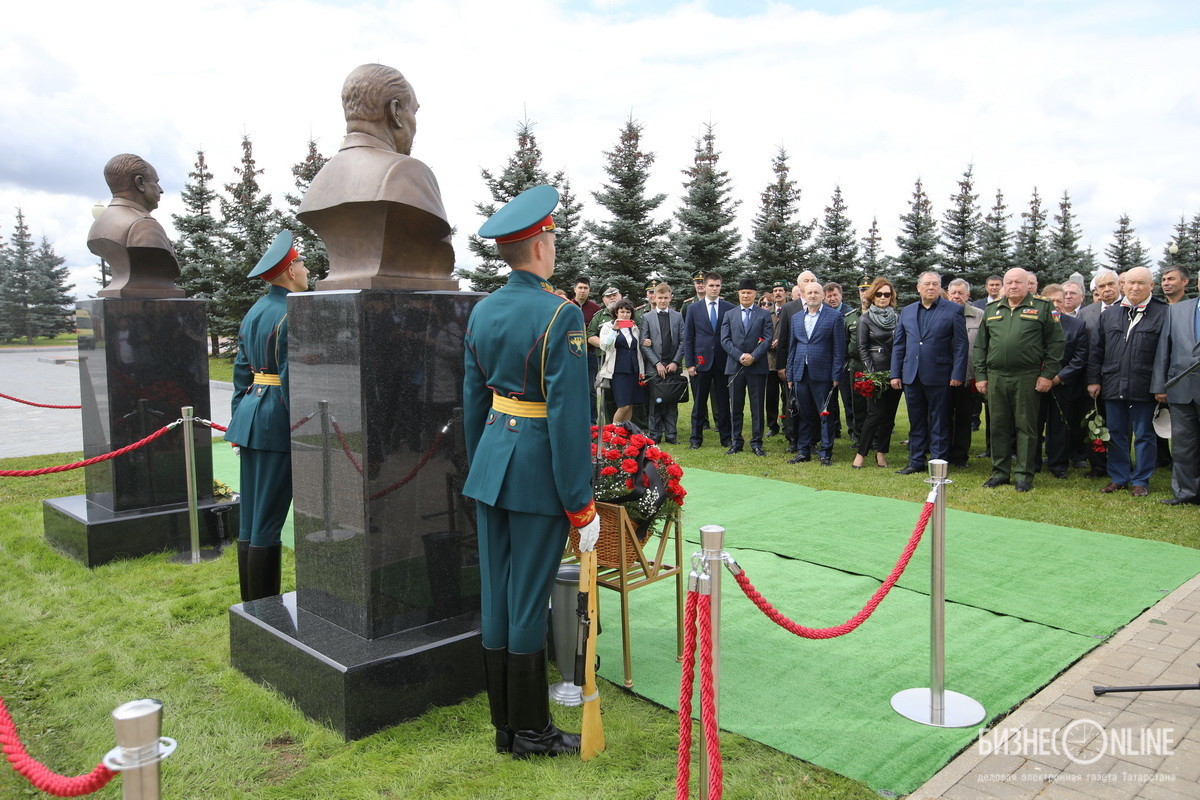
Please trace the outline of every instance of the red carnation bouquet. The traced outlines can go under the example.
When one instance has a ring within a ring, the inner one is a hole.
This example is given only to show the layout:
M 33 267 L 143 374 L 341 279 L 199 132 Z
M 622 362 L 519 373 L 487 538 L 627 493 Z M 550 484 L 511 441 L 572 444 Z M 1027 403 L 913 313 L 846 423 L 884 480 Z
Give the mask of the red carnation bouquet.
M 888 372 L 882 371 L 875 372 L 855 372 L 852 387 L 855 392 L 866 398 L 876 398 L 881 396 L 890 383 L 890 376 Z
M 650 437 L 616 424 L 609 424 L 599 431 L 595 425 L 591 427 L 593 461 L 596 468 L 594 494 L 597 501 L 624 502 L 628 514 L 643 529 L 682 506 L 686 491 L 681 484 L 683 470 L 668 453 L 658 448 Z M 643 490 L 639 497 L 632 497 L 638 488 Z M 599 444 L 594 440 L 598 432 L 600 436 Z M 641 487 L 636 486 L 635 480 L 641 483 Z

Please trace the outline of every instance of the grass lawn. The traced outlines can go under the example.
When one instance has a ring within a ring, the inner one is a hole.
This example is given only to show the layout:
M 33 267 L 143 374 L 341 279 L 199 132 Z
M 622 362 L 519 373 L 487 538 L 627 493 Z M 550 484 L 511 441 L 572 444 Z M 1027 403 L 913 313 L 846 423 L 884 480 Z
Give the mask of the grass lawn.
M 5 348 L 33 346 L 73 346 L 77 344 L 77 335 L 74 331 L 61 333 L 53 337 L 40 337 L 34 338 L 32 342 L 27 342 L 23 337 L 12 341 L 0 343 L 0 347 Z
M 209 380 L 230 383 L 232 382 L 233 368 L 233 357 L 216 357 L 210 356 L 208 360 L 209 362 Z
M 153 697 L 165 702 L 164 734 L 180 740 L 179 749 L 164 766 L 164 796 L 172 798 L 566 798 L 672 798 L 677 738 L 673 714 L 602 681 L 608 751 L 589 765 L 572 759 L 514 762 L 491 752 L 486 698 L 482 695 L 351 744 L 300 714 L 292 705 L 229 668 L 227 608 L 237 597 L 234 555 L 194 567 L 169 564 L 159 555 L 89 570 L 49 549 L 42 538 L 41 499 L 83 493 L 81 471 L 40 477 L 0 479 L 0 689 L 31 753 L 56 771 L 71 774 L 89 771 L 113 743 L 110 710 L 130 699 Z M 1169 495 L 1169 472 L 1157 471 L 1147 500 L 1097 493 L 1102 481 L 1085 479 L 1076 469 L 1066 481 L 1039 474 L 1029 495 L 980 487 L 991 471 L 985 459 L 973 459 L 968 469 L 952 470 L 947 502 L 953 508 L 1197 546 L 1200 535 L 1200 515 L 1195 507 L 1165 507 L 1155 501 Z M 726 454 L 710 431 L 703 449 L 688 450 L 686 406 L 681 411 L 681 445 L 666 447 L 683 466 L 766 477 L 813 486 L 921 502 L 928 489 L 920 477 L 893 474 L 904 462 L 905 419 L 900 419 L 888 469 L 852 470 L 849 440 L 837 440 L 833 466 L 788 465 L 783 436 L 766 439 L 767 458 Z M 722 734 L 727 798 L 876 798 L 867 787 L 732 734 Z M 0 468 L 27 468 L 74 461 L 78 453 L 1 460 Z M 0 797 L 27 796 L 22 779 L 7 770 L 0 771 Z M 579 730 L 579 710 L 556 710 L 563 728 Z M 284 559 L 284 590 L 291 590 L 294 572 L 290 551 Z M 803 515 L 781 513 L 779 526 L 802 526 Z M 119 779 L 96 797 L 120 797 Z M 973 453 L 983 450 L 982 434 L 976 434 Z

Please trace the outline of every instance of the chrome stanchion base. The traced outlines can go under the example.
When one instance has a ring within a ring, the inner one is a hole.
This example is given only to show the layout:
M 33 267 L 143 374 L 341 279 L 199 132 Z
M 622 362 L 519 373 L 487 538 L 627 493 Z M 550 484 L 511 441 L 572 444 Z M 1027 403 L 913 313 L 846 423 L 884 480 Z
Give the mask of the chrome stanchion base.
M 167 559 L 169 563 L 186 564 L 193 564 L 192 553 L 190 550 L 170 555 Z M 200 562 L 215 560 L 221 556 L 223 551 L 220 547 L 213 549 L 203 549 L 199 551 L 199 556 Z
M 569 707 L 576 707 L 582 705 L 582 687 L 576 685 L 571 681 L 560 681 L 550 685 L 549 690 L 549 699 L 559 705 Z
M 986 711 L 982 705 L 968 696 L 948 690 L 944 690 L 944 697 L 942 721 L 934 721 L 931 703 L 932 694 L 930 688 L 913 688 L 898 692 L 890 699 L 891 706 L 897 713 L 911 720 L 927 725 L 946 728 L 956 728 L 976 726 L 986 718 Z

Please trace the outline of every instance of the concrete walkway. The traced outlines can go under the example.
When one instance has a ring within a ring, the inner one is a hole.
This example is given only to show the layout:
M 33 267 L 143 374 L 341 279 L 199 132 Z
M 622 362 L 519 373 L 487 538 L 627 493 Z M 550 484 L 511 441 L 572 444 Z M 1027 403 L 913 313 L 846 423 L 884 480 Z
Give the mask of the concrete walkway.
M 62 405 L 76 405 L 80 403 L 80 382 L 75 347 L 44 348 L 0 349 L 0 393 L 39 403 Z M 81 414 L 79 410 L 43 409 L 0 398 L 0 458 L 81 451 L 83 447 Z M 210 398 L 213 422 L 228 425 L 232 384 L 216 382 L 210 385 Z
M 1200 798 L 1200 690 L 1094 696 L 1093 685 L 1198 684 L 1200 674 L 1200 575 L 1177 589 L 1002 720 L 909 797 L 916 799 L 962 800 L 1048 798 L 1067 800 L 1142 798 Z

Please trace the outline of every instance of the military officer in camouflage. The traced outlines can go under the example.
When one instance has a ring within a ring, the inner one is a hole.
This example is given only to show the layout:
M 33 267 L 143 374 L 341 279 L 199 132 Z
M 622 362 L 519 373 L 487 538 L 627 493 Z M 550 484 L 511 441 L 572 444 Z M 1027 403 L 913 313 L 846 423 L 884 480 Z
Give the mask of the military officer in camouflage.
M 974 346 L 974 361 L 977 391 L 986 395 L 990 410 L 989 437 L 993 468 L 992 477 L 982 485 L 990 489 L 1007 483 L 1015 476 L 1017 492 L 1026 492 L 1031 490 L 1038 442 L 1038 417 L 1042 394 L 1050 390 L 1053 379 L 1059 372 L 1064 350 L 1064 335 L 1053 303 L 1036 296 L 1029 290 L 1028 273 L 1019 267 L 1005 272 L 1001 298 L 987 304 Z M 1010 463 L 1014 428 L 1016 432 L 1016 464 Z
M 288 387 L 286 298 L 289 293 L 308 290 L 308 270 L 293 245 L 292 232 L 282 231 L 249 275 L 271 283 L 269 290 L 249 311 L 240 326 L 233 378 L 232 418 L 224 438 L 239 449 L 241 502 L 238 559 L 241 600 L 246 601 L 280 594 L 281 529 L 292 501 L 292 484 Z
M 592 549 L 600 531 L 592 489 L 586 344 L 582 313 L 577 306 L 554 295 L 547 281 L 553 273 L 555 260 L 553 211 L 559 200 L 556 189 L 545 185 L 531 188 L 505 205 L 478 230 L 481 237 L 496 239 L 499 254 L 512 269 L 507 284 L 479 302 L 470 315 L 465 341 L 464 425 L 470 471 L 462 493 L 476 500 L 481 576 L 482 631 L 486 679 L 497 752 L 512 752 L 514 758 L 577 753 L 581 737 L 558 730 L 549 715 L 546 670 L 546 612 L 551 585 L 564 549 L 569 527 L 580 528 L 581 549 Z

